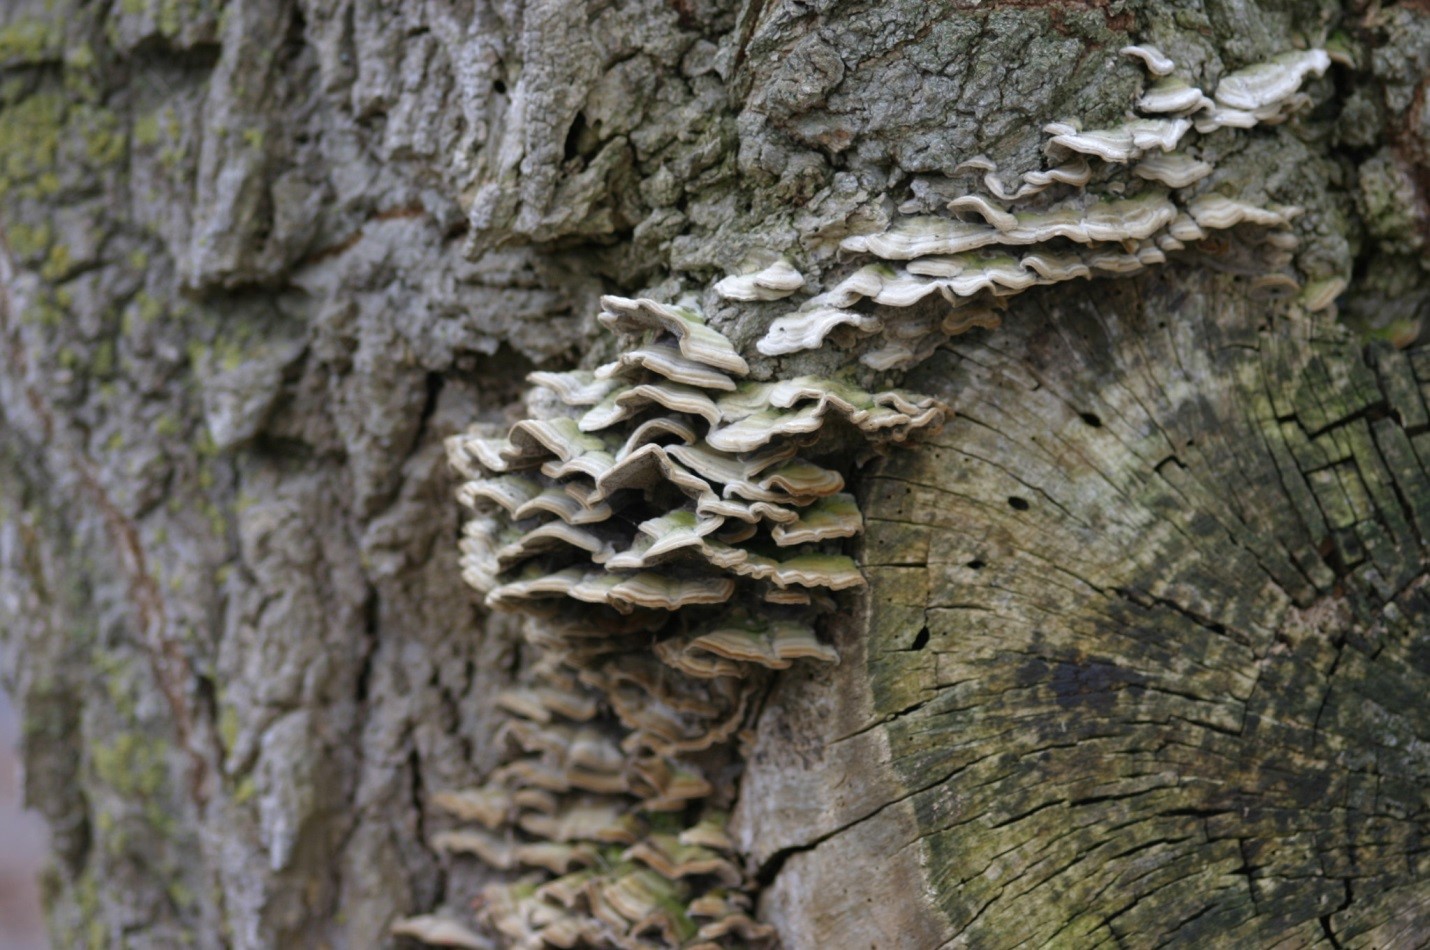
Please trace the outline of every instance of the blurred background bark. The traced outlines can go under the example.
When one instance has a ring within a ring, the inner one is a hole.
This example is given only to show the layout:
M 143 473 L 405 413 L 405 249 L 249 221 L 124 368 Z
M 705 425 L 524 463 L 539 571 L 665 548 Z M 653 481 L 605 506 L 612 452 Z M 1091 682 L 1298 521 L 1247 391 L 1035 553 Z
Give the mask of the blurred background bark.
M 0 945 L 17 950 L 36 950 L 48 946 L 45 936 L 38 882 L 48 851 L 43 819 L 36 813 L 23 807 L 22 766 L 19 754 L 20 724 L 19 717 L 6 696 L 0 692 L 0 856 L 0 941 Z

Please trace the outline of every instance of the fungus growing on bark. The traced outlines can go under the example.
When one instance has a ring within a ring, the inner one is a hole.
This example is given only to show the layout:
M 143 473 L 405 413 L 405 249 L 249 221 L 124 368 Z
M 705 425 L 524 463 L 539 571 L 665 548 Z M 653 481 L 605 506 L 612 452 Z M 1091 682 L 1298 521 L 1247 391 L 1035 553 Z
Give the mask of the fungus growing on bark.
M 802 310 L 775 320 L 758 344 L 759 351 L 765 355 L 773 356 L 818 348 L 829 334 L 838 326 L 847 325 L 861 333 L 870 334 L 883 329 L 883 321 L 879 317 L 836 307 L 818 307 L 810 310 Z
M 1123 55 L 1135 57 L 1142 61 L 1149 73 L 1158 77 L 1170 74 L 1175 68 L 1175 63 L 1157 48 L 1149 44 L 1124 46 L 1120 51 Z
M 725 299 L 745 301 L 764 301 L 781 299 L 790 295 L 801 288 L 804 283 L 804 277 L 786 261 L 780 260 L 758 272 L 750 275 L 728 277 L 715 284 L 715 291 Z
M 1213 102 L 1199 89 L 1178 78 L 1164 78 L 1152 84 L 1138 100 L 1137 107 L 1145 113 L 1188 113 L 1210 106 Z
M 602 297 L 603 311 L 598 318 L 604 326 L 621 333 L 640 334 L 650 331 L 669 333 L 674 338 L 681 354 L 688 359 L 720 371 L 743 376 L 750 370 L 746 361 L 738 355 L 730 341 L 717 331 L 707 326 L 703 316 L 691 306 L 676 306 L 661 304 L 645 298 L 634 300 L 613 296 Z
M 391 928 L 392 936 L 409 937 L 431 946 L 459 948 L 463 950 L 492 950 L 494 944 L 457 921 L 435 915 L 420 915 L 398 921 Z
M 497 703 L 512 716 L 500 735 L 512 754 L 484 786 L 439 794 L 434 803 L 465 825 L 433 835 L 436 849 L 475 855 L 491 867 L 536 875 L 488 889 L 481 914 L 490 927 L 518 946 L 655 945 L 706 946 L 764 939 L 770 930 L 749 917 L 748 880 L 723 825 L 733 793 L 729 744 L 768 673 L 801 661 L 837 663 L 839 654 L 817 636 L 817 616 L 834 604 L 828 593 L 863 585 L 860 568 L 837 546 L 863 529 L 862 517 L 840 471 L 821 462 L 846 457 L 850 433 L 870 442 L 898 441 L 941 420 L 944 410 L 931 399 L 897 391 L 869 392 L 850 382 L 810 376 L 776 382 L 747 381 L 748 365 L 694 305 L 606 297 L 601 324 L 636 340 L 614 361 L 590 371 L 532 373 L 528 417 L 501 439 L 474 432 L 449 440 L 451 464 L 465 478 L 457 497 L 474 512 L 461 539 L 463 576 L 486 595 L 488 605 L 528 611 L 527 637 L 544 652 L 531 684 L 503 692 Z M 734 300 L 774 300 L 803 284 L 797 272 L 782 262 L 749 277 L 723 281 L 716 291 Z M 825 433 L 836 421 L 840 436 L 827 448 Z
M 1280 109 L 1297 94 L 1301 85 L 1308 76 L 1320 76 L 1330 67 L 1330 55 L 1323 49 L 1282 53 L 1266 63 L 1256 64 L 1234 72 L 1222 78 L 1215 91 L 1215 100 L 1229 107 L 1254 112 L 1270 109 Z M 1261 121 L 1268 121 L 1265 115 L 1257 115 Z
M 1148 156 L 1134 166 L 1133 173 L 1139 177 L 1160 183 L 1174 189 L 1187 188 L 1211 174 L 1214 169 L 1210 164 L 1180 153 L 1163 153 Z
M 1051 135 L 1050 144 L 1070 151 L 1092 156 L 1111 163 L 1127 163 L 1152 150 L 1173 151 L 1182 138 L 1192 127 L 1191 121 L 1184 119 L 1135 119 L 1113 128 L 1083 132 L 1066 123 L 1052 123 L 1044 128 Z
M 829 289 L 808 298 L 793 312 L 776 317 L 756 348 L 769 357 L 820 347 L 835 330 L 848 326 L 844 342 L 855 341 L 863 364 L 879 370 L 908 367 L 928 356 L 948 335 L 997 324 L 989 304 L 1034 287 L 1072 279 L 1131 274 L 1165 261 L 1167 255 L 1205 238 L 1208 232 L 1246 225 L 1275 229 L 1287 228 L 1297 209 L 1259 205 L 1214 191 L 1214 166 L 1187 147 L 1188 140 L 1223 127 L 1242 128 L 1285 121 L 1309 101 L 1298 89 L 1308 77 L 1323 75 L 1331 60 L 1323 49 L 1288 53 L 1224 76 L 1211 97 L 1174 73 L 1176 64 L 1152 46 L 1130 46 L 1121 51 L 1142 61 L 1155 79 L 1136 101 L 1142 115 L 1110 128 L 1084 131 L 1076 121 L 1049 123 L 1047 152 L 1058 164 L 1024 174 L 1018 187 L 1010 189 L 989 159 L 979 155 L 958 165 L 960 171 L 979 172 L 992 197 L 970 193 L 945 203 L 952 216 L 926 213 L 898 217 L 880 232 L 845 237 L 840 249 L 866 261 Z M 896 313 L 939 299 L 950 308 L 944 320 L 930 319 L 924 306 L 907 318 Z M 1025 204 L 1057 184 L 1065 187 L 1053 202 L 1036 209 Z M 1302 295 L 1306 307 L 1330 305 L 1324 293 Z M 1285 253 L 1269 257 L 1267 266 L 1286 267 L 1291 263 Z M 1291 274 L 1261 281 L 1284 289 Z M 881 343 L 859 342 L 877 335 Z

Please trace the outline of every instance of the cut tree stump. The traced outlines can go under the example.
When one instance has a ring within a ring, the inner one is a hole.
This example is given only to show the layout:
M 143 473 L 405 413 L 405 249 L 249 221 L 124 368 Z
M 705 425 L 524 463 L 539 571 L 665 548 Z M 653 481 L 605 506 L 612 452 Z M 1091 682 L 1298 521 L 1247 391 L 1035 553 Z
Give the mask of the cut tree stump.
M 912 375 L 910 387 L 942 396 L 958 415 L 918 450 L 891 453 L 866 480 L 868 593 L 862 617 L 845 623 L 838 640 L 846 661 L 825 681 L 786 679 L 761 724 L 739 812 L 744 845 L 766 869 L 765 909 L 794 947 L 1241 946 L 1416 947 L 1430 937 L 1430 814 L 1430 599 L 1425 540 L 1430 534 L 1429 349 L 1367 349 L 1331 322 L 1285 317 L 1277 305 L 1251 300 L 1234 277 L 1176 274 L 1108 285 L 1071 302 L 1046 294 L 995 331 L 968 338 Z

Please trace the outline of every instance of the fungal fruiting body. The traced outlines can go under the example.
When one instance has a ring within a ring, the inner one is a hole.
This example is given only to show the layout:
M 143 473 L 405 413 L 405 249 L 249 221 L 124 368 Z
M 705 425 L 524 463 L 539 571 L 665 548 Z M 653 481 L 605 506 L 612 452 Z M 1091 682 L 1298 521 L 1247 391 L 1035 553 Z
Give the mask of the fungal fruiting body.
M 512 946 L 712 947 L 763 940 L 770 930 L 751 917 L 750 883 L 723 827 L 738 768 L 729 745 L 767 673 L 799 662 L 834 663 L 839 655 L 816 631 L 817 617 L 833 605 L 832 593 L 864 584 L 862 573 L 840 544 L 863 529 L 859 511 L 832 459 L 847 457 L 851 432 L 858 442 L 898 441 L 943 419 L 935 401 L 899 391 L 869 393 L 846 381 L 806 376 L 772 383 L 747 380 L 748 364 L 693 306 L 606 296 L 600 322 L 632 342 L 617 360 L 589 371 L 531 374 L 530 415 L 499 439 L 475 432 L 448 440 L 449 458 L 464 480 L 458 498 L 474 512 L 462 539 L 462 573 L 492 607 L 525 611 L 527 638 L 542 652 L 529 683 L 498 698 L 511 717 L 503 733 L 514 755 L 481 787 L 438 795 L 436 804 L 468 825 L 435 836 L 439 850 L 474 854 L 491 867 L 526 873 L 514 884 L 489 887 L 480 916 Z M 798 285 L 788 266 L 770 268 L 736 289 L 752 298 Z M 454 921 L 413 917 L 402 932 L 451 937 Z
M 1083 130 L 1077 122 L 1049 123 L 1047 152 L 1058 164 L 1022 175 L 1016 187 L 1008 187 L 992 162 L 980 156 L 962 163 L 961 172 L 981 172 L 992 197 L 966 194 L 945 203 L 946 214 L 915 214 L 894 219 L 884 231 L 845 238 L 840 249 L 856 258 L 856 268 L 829 288 L 802 301 L 795 310 L 776 317 L 756 348 L 766 356 L 780 356 L 820 347 L 837 330 L 848 339 L 868 338 L 858 358 L 874 370 L 906 368 L 924 359 L 950 336 L 975 327 L 996 327 L 1003 300 L 1033 287 L 1069 280 L 1137 273 L 1214 231 L 1248 224 L 1271 230 L 1266 265 L 1271 270 L 1287 268 L 1296 239 L 1285 230 L 1300 208 L 1254 204 L 1217 192 L 1213 165 L 1186 150 L 1191 140 L 1221 128 L 1243 129 L 1282 122 L 1309 103 L 1299 88 L 1308 77 L 1322 75 L 1332 62 L 1325 50 L 1294 51 L 1224 76 L 1211 97 L 1173 74 L 1176 63 L 1151 46 L 1133 46 L 1122 51 L 1142 61 L 1156 79 L 1135 103 L 1143 114 L 1111 129 Z M 1309 285 L 1301 300 L 1308 308 L 1330 306 L 1325 277 Z M 1049 190 L 1059 185 L 1068 191 L 1049 204 Z M 1288 273 L 1275 282 L 1290 289 L 1296 282 Z M 1100 193 L 1086 190 L 1096 177 Z
M 786 261 L 780 260 L 760 271 L 752 274 L 727 277 L 716 284 L 715 289 L 723 298 L 736 300 L 772 300 L 786 298 L 803 287 L 804 277 Z

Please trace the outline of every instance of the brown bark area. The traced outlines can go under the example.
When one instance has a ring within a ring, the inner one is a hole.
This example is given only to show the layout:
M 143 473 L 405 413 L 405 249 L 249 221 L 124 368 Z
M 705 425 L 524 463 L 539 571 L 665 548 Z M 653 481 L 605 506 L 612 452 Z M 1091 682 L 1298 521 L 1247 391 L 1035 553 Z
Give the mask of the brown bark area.
M 34 2 L 0 9 L 0 660 L 25 717 L 28 797 L 50 820 L 56 855 L 45 885 L 56 946 L 375 946 L 400 915 L 466 904 L 490 871 L 431 851 L 433 792 L 476 783 L 500 758 L 492 696 L 524 668 L 511 622 L 481 612 L 457 575 L 457 518 L 440 440 L 471 422 L 508 419 L 524 371 L 593 361 L 598 294 L 698 290 L 755 251 L 791 254 L 809 274 L 839 270 L 835 246 L 983 152 L 1010 168 L 1038 166 L 1047 120 L 1116 121 L 1142 78 L 1115 50 L 1133 38 L 1158 41 L 1206 78 L 1342 29 L 1358 60 L 1320 83 L 1306 121 L 1213 149 L 1229 187 L 1307 205 L 1300 265 L 1309 277 L 1356 268 L 1344 309 L 1363 326 L 1408 341 L 1423 300 L 1426 17 L 1418 4 L 1246 3 L 622 3 L 317 0 Z M 1287 322 L 1216 270 L 1256 267 L 1236 248 L 1228 258 L 1192 258 L 1111 296 L 1105 283 L 1035 299 L 909 378 L 964 414 L 934 441 L 893 455 L 862 485 L 870 516 L 867 607 L 832 630 L 845 660 L 834 674 L 787 673 L 758 718 L 740 811 L 743 844 L 788 946 L 999 944 L 1017 934 L 1058 942 L 1200 940 L 1413 945 L 1424 911 L 1423 406 L 1424 356 L 1364 349 L 1335 326 Z M 712 309 L 716 322 L 747 350 L 777 312 L 759 305 Z M 754 373 L 833 372 L 848 355 L 830 346 Z

